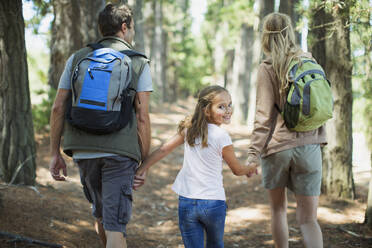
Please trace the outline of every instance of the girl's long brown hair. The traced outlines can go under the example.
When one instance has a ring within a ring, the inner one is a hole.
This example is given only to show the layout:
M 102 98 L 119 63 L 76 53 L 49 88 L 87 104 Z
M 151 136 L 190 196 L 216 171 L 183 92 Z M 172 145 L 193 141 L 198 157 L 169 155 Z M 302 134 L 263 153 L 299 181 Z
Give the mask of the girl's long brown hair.
M 302 52 L 300 48 L 295 44 L 295 37 L 291 21 L 289 16 L 281 13 L 271 13 L 264 18 L 263 25 L 263 29 L 261 41 L 262 45 L 263 51 L 271 56 L 274 70 L 280 82 L 280 96 L 284 97 L 287 90 L 289 86 L 290 79 L 288 77 L 287 72 L 289 68 L 291 60 L 294 58 L 299 60 L 299 56 Z
M 212 102 L 216 95 L 222 92 L 227 92 L 227 90 L 220 86 L 214 85 L 212 86 L 208 86 L 201 90 L 198 96 L 198 101 L 193 114 L 190 118 L 190 116 L 186 117 L 183 121 L 181 121 L 178 127 L 178 133 L 182 133 L 187 128 L 186 136 L 186 140 L 190 146 L 195 146 L 195 138 L 201 137 L 202 147 L 208 147 L 208 124 L 207 117 L 204 110 L 210 109 Z

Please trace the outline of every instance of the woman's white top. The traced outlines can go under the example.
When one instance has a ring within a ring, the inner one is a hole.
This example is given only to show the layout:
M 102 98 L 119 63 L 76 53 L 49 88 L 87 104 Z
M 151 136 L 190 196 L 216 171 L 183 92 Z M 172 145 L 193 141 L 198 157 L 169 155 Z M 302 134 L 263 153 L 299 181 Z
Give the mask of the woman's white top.
M 172 188 L 176 193 L 184 197 L 196 199 L 226 200 L 223 184 L 222 169 L 222 148 L 232 144 L 231 138 L 225 130 L 214 124 L 208 124 L 208 147 L 202 147 L 200 138 L 196 138 L 194 147 L 189 146 L 185 138 L 184 147 L 184 157 L 183 166 L 176 178 Z

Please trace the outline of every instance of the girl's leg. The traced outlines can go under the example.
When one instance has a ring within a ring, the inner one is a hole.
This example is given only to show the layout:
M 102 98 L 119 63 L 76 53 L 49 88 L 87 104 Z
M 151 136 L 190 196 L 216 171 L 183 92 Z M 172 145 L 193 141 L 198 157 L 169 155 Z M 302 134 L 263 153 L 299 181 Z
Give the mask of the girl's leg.
M 202 209 L 203 213 L 201 220 L 204 224 L 206 232 L 207 240 L 206 248 L 224 248 L 224 241 L 223 241 L 226 213 L 227 206 L 225 201 L 219 200 L 209 200 Z
M 270 201 L 271 213 L 271 225 L 272 233 L 276 248 L 288 248 L 288 235 L 287 212 L 287 205 L 286 188 L 277 188 L 275 189 L 269 190 Z
M 296 213 L 296 218 L 301 230 L 306 248 L 323 248 L 323 242 L 322 233 L 319 225 L 317 221 L 317 211 L 319 196 L 306 196 L 296 195 L 297 206 Z
M 197 200 L 183 197 L 180 196 L 179 203 L 179 226 L 182 238 L 185 248 L 204 248 L 204 227 L 199 220 L 199 216 L 198 212 L 197 205 L 195 204 Z

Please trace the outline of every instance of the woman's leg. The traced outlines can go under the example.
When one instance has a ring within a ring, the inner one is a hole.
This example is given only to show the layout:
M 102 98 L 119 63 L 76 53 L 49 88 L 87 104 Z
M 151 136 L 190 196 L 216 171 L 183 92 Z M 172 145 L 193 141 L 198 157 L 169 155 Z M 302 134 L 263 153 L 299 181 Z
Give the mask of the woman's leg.
M 286 188 L 276 188 L 269 191 L 270 200 L 271 214 L 271 225 L 272 233 L 276 248 L 288 248 L 288 235 L 287 212 L 287 205 Z
M 296 218 L 301 230 L 306 248 L 323 248 L 323 242 L 322 233 L 319 225 L 317 221 L 317 211 L 319 196 L 306 196 L 296 195 L 297 206 L 296 213 Z

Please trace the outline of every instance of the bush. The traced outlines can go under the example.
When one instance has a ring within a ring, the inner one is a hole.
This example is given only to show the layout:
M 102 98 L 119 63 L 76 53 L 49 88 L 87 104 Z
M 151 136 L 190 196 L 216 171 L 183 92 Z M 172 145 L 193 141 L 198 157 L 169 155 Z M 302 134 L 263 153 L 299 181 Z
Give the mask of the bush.
M 33 125 L 36 132 L 47 131 L 50 129 L 49 125 L 51 110 L 56 94 L 56 90 L 52 88 L 48 89 L 50 90 L 39 90 L 35 92 L 38 95 L 43 95 L 47 94 L 47 97 L 43 98 L 42 102 L 40 104 L 36 104 L 32 106 Z

